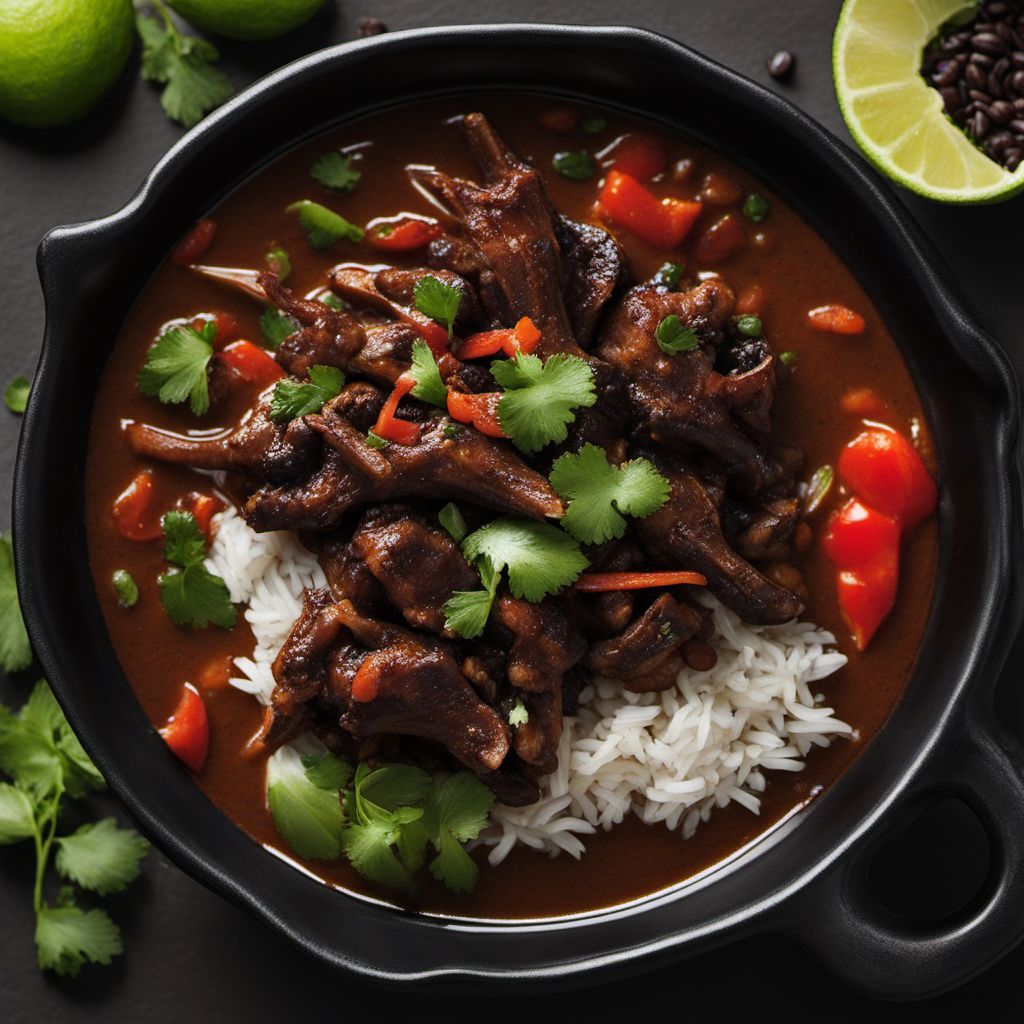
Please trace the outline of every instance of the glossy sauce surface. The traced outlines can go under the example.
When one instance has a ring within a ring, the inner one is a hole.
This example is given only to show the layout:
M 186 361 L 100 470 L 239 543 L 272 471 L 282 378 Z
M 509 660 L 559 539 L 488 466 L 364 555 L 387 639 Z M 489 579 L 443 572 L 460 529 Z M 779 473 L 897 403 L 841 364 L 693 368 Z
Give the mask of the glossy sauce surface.
M 814 542 L 797 563 L 811 596 L 805 617 L 834 631 L 851 663 L 818 685 L 838 717 L 854 725 L 858 736 L 812 752 L 803 773 L 769 772 L 760 817 L 735 804 L 714 814 L 692 839 L 631 819 L 609 832 L 585 838 L 587 851 L 580 862 L 517 848 L 499 868 L 483 866 L 476 891 L 469 897 L 454 895 L 427 879 L 415 905 L 425 910 L 471 916 L 517 918 L 576 913 L 630 900 L 686 879 L 750 842 L 835 779 L 886 721 L 912 669 L 930 605 L 936 556 L 936 524 L 928 520 L 902 549 L 898 603 L 865 653 L 856 652 L 838 615 L 832 567 Z M 886 423 L 912 438 L 934 472 L 929 433 L 914 387 L 896 345 L 857 280 L 809 226 L 751 175 L 695 143 L 666 136 L 671 161 L 693 160 L 690 176 L 659 188 L 659 194 L 694 199 L 709 172 L 718 172 L 769 199 L 770 213 L 760 225 L 743 218 L 747 248 L 720 264 L 701 266 L 688 257 L 695 238 L 729 208 L 708 205 L 681 253 L 665 254 L 618 230 L 634 281 L 645 279 L 669 257 L 684 262 L 686 279 L 717 270 L 741 298 L 756 285 L 762 291 L 757 309 L 774 350 L 796 352 L 795 372 L 775 396 L 774 436 L 805 450 L 805 479 L 819 465 L 832 462 L 864 424 L 840 407 L 841 397 L 852 388 L 872 388 L 887 400 Z M 288 285 L 301 294 L 325 286 L 327 269 L 340 262 L 380 263 L 383 257 L 367 245 L 343 241 L 321 253 L 312 249 L 288 204 L 304 198 L 321 202 L 358 224 L 408 211 L 434 216 L 436 209 L 410 185 L 403 168 L 410 163 L 434 165 L 472 179 L 478 171 L 452 117 L 481 109 L 518 153 L 543 171 L 553 205 L 575 220 L 593 220 L 599 178 L 575 182 L 549 170 L 554 153 L 568 149 L 602 149 L 624 132 L 652 128 L 611 112 L 601 134 L 551 132 L 537 122 L 551 100 L 520 97 L 451 101 L 390 111 L 330 132 L 287 154 L 230 195 L 211 214 L 219 228 L 204 263 L 262 269 L 264 253 L 278 245 L 288 250 L 294 269 Z M 117 532 L 110 511 L 114 500 L 146 462 L 130 452 L 121 432 L 123 419 L 136 419 L 179 432 L 231 427 L 248 406 L 253 394 L 235 393 L 197 422 L 185 407 L 163 405 L 139 394 L 134 379 L 164 322 L 222 310 L 236 317 L 243 337 L 258 341 L 260 304 L 167 260 L 132 309 L 114 347 L 95 402 L 87 470 L 88 535 L 97 591 L 115 650 L 145 712 L 156 726 L 167 720 L 187 682 L 212 660 L 252 653 L 252 635 L 242 619 L 232 631 L 175 628 L 161 607 L 155 579 L 165 568 L 161 541 L 131 542 Z M 211 723 L 211 757 L 196 782 L 218 807 L 257 841 L 292 856 L 274 827 L 264 797 L 264 757 L 246 749 L 259 726 L 262 708 L 253 698 L 230 689 L 204 690 Z M 313 159 L 337 147 L 353 150 L 362 178 L 352 194 L 334 197 L 309 177 Z M 214 492 L 215 480 L 190 470 L 151 463 L 157 487 L 157 509 L 167 508 L 188 491 Z M 864 315 L 868 328 L 860 337 L 823 334 L 808 326 L 807 310 L 831 303 L 843 304 Z M 347 864 L 307 863 L 308 869 L 333 884 L 385 900 L 394 897 L 361 880 Z M 120 567 L 128 570 L 140 586 L 140 602 L 129 612 L 119 607 L 109 578 Z M 820 531 L 825 517 L 819 512 L 811 525 Z M 834 487 L 826 512 L 842 495 Z

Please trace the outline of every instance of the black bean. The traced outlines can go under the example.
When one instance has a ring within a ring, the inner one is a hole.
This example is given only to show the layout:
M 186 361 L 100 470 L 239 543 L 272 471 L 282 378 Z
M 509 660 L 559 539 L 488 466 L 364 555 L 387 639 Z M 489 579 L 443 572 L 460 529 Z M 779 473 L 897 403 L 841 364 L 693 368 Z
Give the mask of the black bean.
M 1022 157 L 1024 157 L 1024 150 L 1017 149 L 1007 151 L 1004 157 L 1004 166 L 1011 172 L 1017 169 L 1021 162 Z
M 1010 60 L 1014 67 L 1020 68 L 1024 68 L 1024 51 L 1018 50 L 1010 54 Z
M 991 98 L 986 92 L 978 89 L 970 89 L 968 94 L 972 100 L 982 103 L 988 102 Z
M 1024 138 L 1024 118 L 1015 118 L 1008 123 L 1008 128 Z
M 773 54 L 767 63 L 767 68 L 769 75 L 777 80 L 785 80 L 792 74 L 795 66 L 795 59 L 792 53 L 786 50 L 781 50 Z
M 388 31 L 387 26 L 381 19 L 374 17 L 362 17 L 359 21 L 358 28 L 360 37 L 365 38 L 385 33 Z
M 968 128 L 969 132 L 975 139 L 979 140 L 983 139 L 990 129 L 990 122 L 983 112 L 979 111 L 974 114 L 969 123 Z
M 931 79 L 936 86 L 941 87 L 949 85 L 956 80 L 959 74 L 959 66 L 955 61 L 949 60 L 943 60 L 938 63 Z
M 1024 97 L 1021 97 L 1012 101 L 1011 105 L 1016 113 L 1024 113 Z
M 959 103 L 959 92 L 954 88 L 950 87 L 946 87 L 938 90 L 943 100 L 944 107 L 950 111 L 956 108 Z
M 1012 31 L 1008 23 L 1000 22 L 994 26 L 996 34 L 1010 47 L 1013 45 L 1013 38 Z
M 994 63 L 993 57 L 983 53 L 975 51 L 971 54 L 969 59 L 972 64 L 978 65 L 986 69 L 990 68 Z
M 1007 3 L 999 2 L 995 2 L 988 5 L 986 11 L 987 15 L 992 18 L 1000 18 L 1011 12 L 1011 8 Z
M 998 56 L 1007 52 L 1009 48 L 1004 40 L 997 35 L 991 32 L 983 32 L 975 34 L 971 38 L 971 44 L 975 50 Z
M 1010 148 L 1014 146 L 1015 140 L 1011 133 L 1004 130 L 990 135 L 986 140 L 986 149 L 999 156 Z
M 1001 124 L 1007 122 L 1012 117 L 1013 111 L 1011 104 L 1001 99 L 991 103 L 988 112 L 988 116 L 994 121 Z
M 965 79 L 970 87 L 974 89 L 983 89 L 986 84 L 986 76 L 982 68 L 975 64 L 969 64 L 966 69 L 965 74 Z

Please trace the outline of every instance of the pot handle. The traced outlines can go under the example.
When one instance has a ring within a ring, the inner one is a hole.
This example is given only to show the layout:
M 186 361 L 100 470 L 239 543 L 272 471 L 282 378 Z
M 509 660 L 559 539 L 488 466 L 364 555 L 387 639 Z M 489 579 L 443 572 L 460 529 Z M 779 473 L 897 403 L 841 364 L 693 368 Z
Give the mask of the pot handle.
M 988 729 L 970 728 L 944 750 L 946 755 L 928 767 L 927 780 L 889 810 L 884 827 L 832 866 L 796 898 L 791 933 L 831 972 L 853 988 L 878 998 L 909 999 L 934 995 L 963 983 L 999 959 L 1024 935 L 1024 750 L 1016 739 L 1002 732 L 998 739 Z M 899 822 L 950 795 L 964 801 L 976 812 L 991 841 L 991 868 L 981 891 L 965 908 L 942 920 L 925 923 L 908 919 L 884 909 L 869 885 L 867 871 L 873 854 Z

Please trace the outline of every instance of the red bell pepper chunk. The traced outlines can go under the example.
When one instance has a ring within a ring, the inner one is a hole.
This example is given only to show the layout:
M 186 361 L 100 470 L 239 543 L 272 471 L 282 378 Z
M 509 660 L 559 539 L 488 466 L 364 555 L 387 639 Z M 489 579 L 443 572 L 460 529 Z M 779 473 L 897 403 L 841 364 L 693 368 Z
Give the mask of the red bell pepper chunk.
M 261 348 L 246 340 L 239 340 L 225 347 L 219 354 L 219 359 L 236 372 L 245 380 L 258 385 L 261 389 L 285 376 L 284 371 L 274 358 Z
M 165 725 L 158 731 L 172 752 L 194 772 L 199 773 L 207 760 L 209 744 L 209 723 L 205 703 L 195 687 L 186 682 L 179 704 Z
M 204 315 L 195 317 L 192 322 L 193 329 L 201 333 L 209 322 L 214 322 L 217 329 L 213 344 L 214 350 L 219 350 L 239 337 L 239 329 L 237 321 L 230 313 L 218 312 L 211 315 Z
M 612 167 L 617 171 L 628 175 L 639 181 L 647 181 L 666 170 L 668 159 L 664 143 L 658 137 L 643 133 L 634 133 L 623 137 L 606 153 L 612 160 Z
M 212 518 L 224 509 L 224 502 L 216 496 L 199 494 L 194 494 L 191 501 L 191 510 L 199 527 L 207 538 L 211 540 L 212 524 Z
M 868 505 L 886 515 L 900 520 L 905 534 L 934 512 L 937 500 L 937 488 L 915 448 L 904 436 L 888 427 L 876 426 L 863 432 L 845 447 L 837 462 L 837 470 L 844 483 Z
M 384 251 L 409 251 L 424 248 L 433 240 L 442 234 L 442 227 L 435 221 L 422 219 L 417 217 L 406 216 L 396 218 L 375 220 L 367 227 L 366 239 L 374 248 Z
M 859 650 L 864 650 L 894 604 L 898 581 L 900 522 L 864 504 L 856 498 L 852 498 L 831 515 L 821 542 L 824 552 L 838 568 L 837 589 L 841 614 Z
M 527 353 L 534 351 L 540 342 L 541 334 L 529 317 L 522 317 L 513 329 L 500 329 L 474 334 L 465 339 L 459 350 L 459 359 L 470 359 L 493 355 L 501 351 L 511 359 L 519 351 Z
M 163 534 L 159 516 L 152 515 L 154 492 L 153 473 L 147 469 L 137 474 L 128 486 L 115 500 L 112 511 L 116 526 L 120 534 L 129 540 L 144 541 L 160 538 Z
M 198 222 L 172 252 L 172 260 L 179 265 L 188 266 L 197 262 L 206 252 L 212 243 L 217 230 L 217 223 L 210 219 L 203 219 Z
M 498 404 L 502 396 L 500 392 L 476 394 L 470 394 L 449 389 L 447 399 L 447 409 L 452 418 L 463 423 L 470 424 L 487 436 L 498 438 L 507 437 L 501 427 L 498 415 Z
M 381 410 L 373 430 L 374 434 L 386 440 L 405 445 L 414 445 L 420 440 L 421 430 L 420 425 L 404 420 L 398 419 L 395 415 L 399 402 L 416 387 L 416 380 L 409 374 L 402 374 L 396 381 L 393 389 Z
M 702 203 L 673 199 L 660 200 L 642 184 L 628 174 L 612 169 L 608 174 L 599 198 L 599 208 L 610 221 L 628 230 L 642 240 L 660 249 L 666 250 L 676 248 L 690 231 L 700 215 Z
M 811 326 L 818 331 L 851 335 L 863 334 L 866 325 L 863 317 L 857 313 L 842 305 L 827 305 L 813 309 L 808 312 L 808 318 Z
M 704 586 L 707 582 L 706 577 L 700 573 L 685 571 L 663 571 L 659 572 L 626 572 L 588 573 L 581 575 L 574 585 L 574 589 L 584 592 L 593 593 L 686 585 Z

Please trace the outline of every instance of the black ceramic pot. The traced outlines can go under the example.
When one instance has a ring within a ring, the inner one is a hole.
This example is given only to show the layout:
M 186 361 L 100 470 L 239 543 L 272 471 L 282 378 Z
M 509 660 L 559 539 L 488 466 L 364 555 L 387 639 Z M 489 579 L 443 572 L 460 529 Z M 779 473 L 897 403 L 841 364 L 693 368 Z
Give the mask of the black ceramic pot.
M 248 909 L 323 961 L 387 981 L 445 986 L 528 979 L 540 985 L 638 971 L 756 932 L 787 932 L 801 941 L 834 972 L 864 991 L 898 998 L 935 993 L 963 981 L 1004 953 L 1024 932 L 1024 754 L 993 719 L 991 692 L 1020 618 L 1021 500 L 1017 453 L 1020 426 L 1017 386 L 1004 355 L 973 322 L 945 271 L 887 188 L 835 139 L 779 97 L 661 36 L 630 28 L 504 26 L 402 32 L 324 50 L 267 77 L 188 133 L 163 159 L 128 206 L 107 219 L 51 231 L 39 248 L 39 267 L 46 299 L 46 337 L 18 454 L 14 515 L 17 567 L 26 620 L 38 656 L 68 717 L 101 770 L 150 838 L 187 872 Z M 836 785 L 770 836 L 706 878 L 625 907 L 580 918 L 524 923 L 484 923 L 413 916 L 326 888 L 262 850 L 206 800 L 146 721 L 113 655 L 87 565 L 82 473 L 94 387 L 127 310 L 183 229 L 271 157 L 268 139 L 284 149 L 333 123 L 414 99 L 496 89 L 578 97 L 659 120 L 674 130 L 701 138 L 759 176 L 801 212 L 853 268 L 892 329 L 923 395 L 941 465 L 939 581 L 919 663 L 890 721 Z M 984 891 L 954 919 L 922 926 L 897 919 L 878 906 L 865 881 L 864 861 L 880 835 L 928 802 L 953 793 L 972 804 L 991 835 L 994 865 Z

